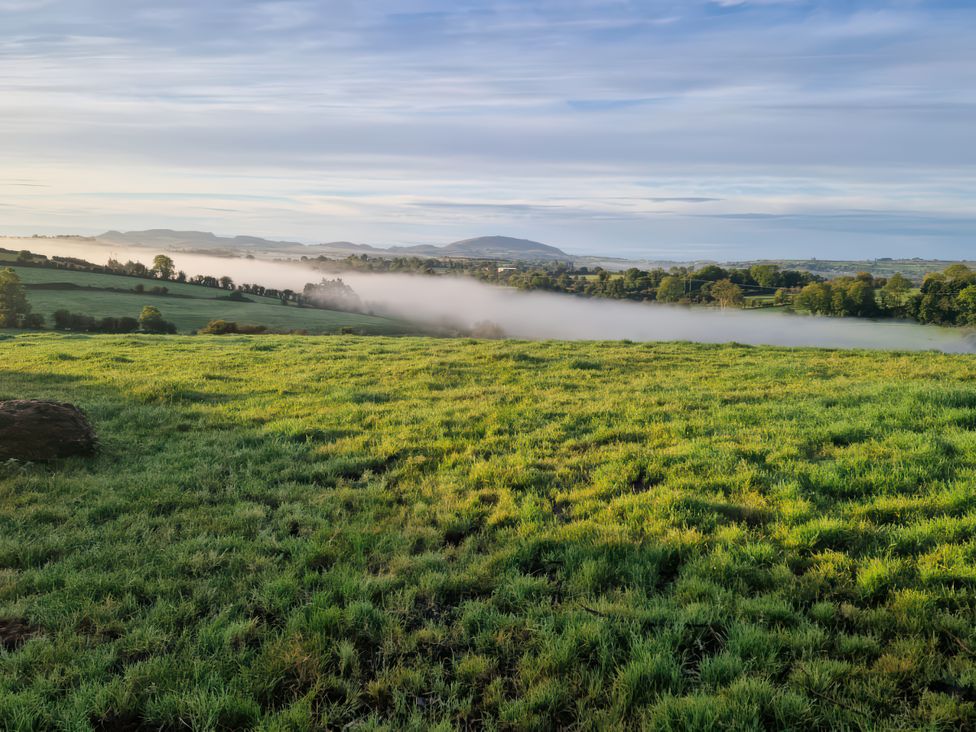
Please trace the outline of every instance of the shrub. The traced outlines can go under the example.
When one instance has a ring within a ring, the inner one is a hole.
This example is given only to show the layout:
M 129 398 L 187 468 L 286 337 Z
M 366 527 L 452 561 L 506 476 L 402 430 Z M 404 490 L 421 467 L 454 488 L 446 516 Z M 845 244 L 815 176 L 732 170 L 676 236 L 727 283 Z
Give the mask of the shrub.
M 130 333 L 136 331 L 140 325 L 136 318 L 124 316 L 122 317 L 113 317 L 109 316 L 101 319 L 98 323 L 98 331 L 106 333 Z
M 240 334 L 246 334 L 255 335 L 265 333 L 267 330 L 267 326 L 255 324 L 239 324 L 236 331 Z
M 217 319 L 211 321 L 203 328 L 198 331 L 201 334 L 219 335 L 232 334 L 236 334 L 255 335 L 267 332 L 267 326 L 254 324 L 239 324 L 233 321 L 228 321 Z
M 98 319 L 86 314 L 78 313 L 73 313 L 65 309 L 60 309 L 53 314 L 54 326 L 55 330 L 61 330 L 82 332 L 121 333 L 130 333 L 136 331 L 140 323 L 134 318 L 126 316 L 121 317 L 109 316 Z
M 237 333 L 237 326 L 236 322 L 219 319 L 215 319 L 208 322 L 206 326 L 198 331 L 201 334 L 220 335 Z
M 164 320 L 159 309 L 154 306 L 146 306 L 143 308 L 138 321 L 141 328 L 145 333 L 160 334 L 171 334 L 176 332 L 176 328 L 175 324 Z

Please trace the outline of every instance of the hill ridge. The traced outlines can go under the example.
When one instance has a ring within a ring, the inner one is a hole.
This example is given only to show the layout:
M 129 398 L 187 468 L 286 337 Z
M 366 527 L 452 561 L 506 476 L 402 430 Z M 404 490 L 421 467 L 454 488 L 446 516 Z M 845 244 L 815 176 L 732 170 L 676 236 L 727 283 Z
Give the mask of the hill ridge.
M 393 246 L 385 248 L 345 241 L 336 241 L 312 245 L 286 240 L 273 240 L 247 235 L 224 237 L 205 231 L 154 228 L 150 229 L 129 231 L 109 230 L 97 236 L 97 240 L 121 244 L 176 248 L 217 249 L 238 248 L 252 250 L 308 252 L 373 253 L 377 255 L 458 256 L 477 258 L 497 258 L 535 260 L 544 259 L 571 259 L 570 255 L 556 247 L 533 240 L 499 235 L 480 236 L 455 241 L 443 246 L 425 244 L 408 246 Z

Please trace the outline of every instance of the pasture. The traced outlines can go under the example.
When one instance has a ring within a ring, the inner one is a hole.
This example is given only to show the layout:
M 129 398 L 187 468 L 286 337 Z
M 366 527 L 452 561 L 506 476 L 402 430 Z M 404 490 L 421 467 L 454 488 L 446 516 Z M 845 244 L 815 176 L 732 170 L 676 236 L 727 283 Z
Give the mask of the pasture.
M 311 334 L 335 333 L 345 327 L 367 335 L 394 335 L 418 332 L 418 327 L 397 319 L 356 313 L 280 304 L 278 299 L 249 294 L 244 295 L 250 302 L 228 300 L 229 291 L 192 284 L 89 272 L 17 266 L 12 266 L 14 270 L 28 288 L 28 298 L 34 312 L 43 314 L 50 328 L 55 310 L 64 309 L 97 317 L 137 317 L 144 305 L 154 305 L 162 311 L 165 319 L 174 323 L 180 332 L 193 332 L 203 327 L 211 320 L 223 320 L 249 324 L 264 325 L 275 331 L 304 330 Z M 132 292 L 139 284 L 147 290 L 155 286 L 167 287 L 168 295 Z M 59 283 L 75 285 L 69 289 L 35 289 L 32 285 L 50 287 Z
M 966 356 L 677 344 L 585 343 L 369 338 L 98 336 L 8 333 L 0 343 L 0 397 L 70 400 L 87 410 L 102 438 L 101 455 L 50 465 L 11 463 L 0 466 L 0 725 L 4 730 L 91 729 L 765 729 L 965 729 L 976 723 L 976 361 Z

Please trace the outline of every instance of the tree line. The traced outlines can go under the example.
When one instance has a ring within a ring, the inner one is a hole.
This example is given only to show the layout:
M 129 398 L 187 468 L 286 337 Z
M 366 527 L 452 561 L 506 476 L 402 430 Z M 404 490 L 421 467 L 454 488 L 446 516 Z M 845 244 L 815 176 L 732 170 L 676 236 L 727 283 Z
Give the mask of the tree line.
M 198 275 L 188 276 L 183 270 L 177 270 L 173 259 L 163 254 L 156 255 L 150 265 L 131 260 L 123 262 L 111 257 L 104 266 L 73 257 L 48 256 L 23 250 L 18 253 L 16 261 L 17 266 L 35 267 L 117 275 L 153 280 L 191 284 L 235 293 L 250 294 L 278 299 L 283 304 L 291 303 L 302 306 L 318 307 L 314 303 L 305 301 L 301 294 L 289 289 L 270 288 L 255 284 L 236 284 L 231 276 Z M 153 294 L 168 294 L 166 286 L 154 286 L 149 291 Z M 137 284 L 133 289 L 139 292 L 143 286 Z
M 616 274 L 599 267 L 578 266 L 565 262 L 529 263 L 486 260 L 444 260 L 416 257 L 379 258 L 361 254 L 336 260 L 323 256 L 301 259 L 327 271 L 361 271 L 381 273 L 401 272 L 433 275 L 442 274 L 464 274 L 488 283 L 508 286 L 523 290 L 538 290 L 591 297 L 679 303 L 717 304 L 721 306 L 744 306 L 749 295 L 774 295 L 778 289 L 794 290 L 822 278 L 806 271 L 782 269 L 775 265 L 760 264 L 747 268 L 724 268 L 717 265 L 707 265 L 697 269 L 686 267 L 659 268 L 644 270 L 634 267 Z
M 948 326 L 976 326 L 976 272 L 965 265 L 956 264 L 948 267 L 942 272 L 927 273 L 917 291 L 909 280 L 899 273 L 887 278 L 874 277 L 868 273 L 860 273 L 852 277 L 843 277 L 806 286 L 795 296 L 794 304 L 797 309 L 817 314 L 839 316 L 878 317 L 899 317 L 912 319 L 924 324 L 934 324 Z
M 146 305 L 137 318 L 126 316 L 119 317 L 111 316 L 96 318 L 90 315 L 70 312 L 66 309 L 59 309 L 53 315 L 53 329 L 80 332 L 123 333 L 139 332 L 160 334 L 176 332 L 176 326 L 163 318 L 161 311 L 156 306 Z M 33 312 L 26 290 L 20 278 L 11 267 L 0 269 L 0 328 L 42 329 L 46 322 L 43 315 Z
M 139 332 L 153 334 L 173 334 L 177 332 L 176 324 L 165 320 L 159 308 L 149 305 L 143 307 L 138 318 L 126 316 L 108 316 L 100 318 L 81 313 L 73 313 L 65 309 L 58 309 L 53 315 L 53 329 L 76 332 L 109 333 L 119 334 Z
M 777 306 L 812 314 L 845 317 L 889 317 L 911 319 L 921 323 L 951 326 L 976 325 L 976 273 L 965 265 L 955 263 L 942 272 L 927 273 L 919 287 L 899 272 L 886 278 L 864 272 L 828 280 L 809 271 L 781 268 L 773 263 L 736 268 L 710 264 L 697 268 L 679 266 L 644 270 L 635 267 L 619 272 L 561 262 L 537 263 L 478 260 L 443 260 L 415 257 L 378 258 L 362 254 L 334 260 L 324 256 L 301 259 L 329 271 L 408 272 L 431 275 L 463 274 L 487 283 L 527 290 L 537 290 L 582 296 L 650 302 L 717 305 L 723 307 Z
M 593 268 L 556 265 L 525 270 L 500 267 L 483 279 L 504 284 L 525 290 L 543 290 L 584 296 L 670 303 L 715 304 L 725 307 L 741 307 L 747 304 L 747 296 L 773 296 L 779 289 L 788 290 L 819 280 L 816 274 L 795 270 L 782 270 L 774 265 L 755 265 L 749 268 L 727 268 L 712 264 L 696 269 L 689 267 L 656 268 L 645 270 L 634 267 L 619 273 L 611 273 L 600 267 Z

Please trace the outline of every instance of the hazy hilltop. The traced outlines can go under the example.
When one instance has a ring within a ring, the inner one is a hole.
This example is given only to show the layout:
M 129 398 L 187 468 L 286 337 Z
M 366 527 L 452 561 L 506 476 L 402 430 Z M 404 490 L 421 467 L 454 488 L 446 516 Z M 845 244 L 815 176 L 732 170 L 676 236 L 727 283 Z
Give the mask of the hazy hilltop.
M 310 245 L 292 241 L 270 240 L 253 236 L 222 237 L 209 232 L 162 229 L 123 232 L 111 230 L 96 237 L 99 241 L 112 244 L 182 250 L 193 250 L 225 253 L 246 252 L 335 254 L 366 253 L 376 256 L 404 256 L 459 257 L 516 260 L 568 260 L 573 258 L 557 247 L 530 240 L 503 236 L 484 236 L 457 241 L 442 247 L 431 245 L 399 246 L 384 248 L 344 241 Z
M 571 259 L 572 257 L 558 248 L 535 241 L 496 235 L 472 238 L 454 242 L 444 247 L 424 245 L 408 247 L 390 247 L 389 252 L 405 252 L 413 254 L 424 254 L 434 256 L 455 256 L 479 258 L 520 259 Z
M 260 237 L 248 236 L 222 237 L 209 232 L 193 231 L 179 231 L 168 229 L 152 229 L 148 230 L 123 232 L 112 230 L 95 237 L 99 241 L 121 245 L 153 247 L 167 249 L 185 249 L 224 250 L 245 249 L 267 251 L 306 248 L 298 242 L 268 240 Z

